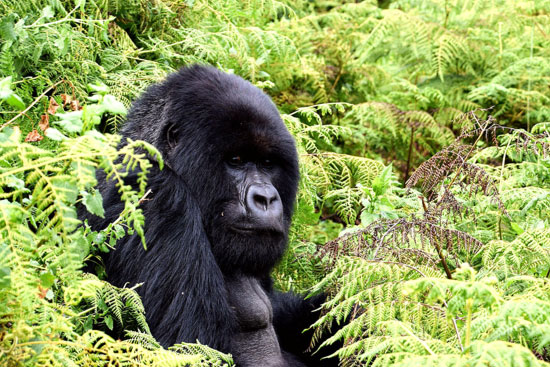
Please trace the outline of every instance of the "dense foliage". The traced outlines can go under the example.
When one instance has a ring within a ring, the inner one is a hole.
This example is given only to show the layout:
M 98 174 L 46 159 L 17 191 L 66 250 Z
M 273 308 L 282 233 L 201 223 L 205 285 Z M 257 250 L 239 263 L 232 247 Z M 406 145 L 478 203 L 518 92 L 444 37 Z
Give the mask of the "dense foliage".
M 97 257 L 128 232 L 141 233 L 144 220 L 138 204 L 148 196 L 144 174 L 138 192 L 123 184 L 124 164 L 137 165 L 146 173 L 150 164 L 143 151 L 157 155 L 153 147 L 135 141 L 118 152 L 116 132 L 131 101 L 148 85 L 172 71 L 194 62 L 208 63 L 243 76 L 270 94 L 279 107 L 300 151 L 302 177 L 289 250 L 274 274 L 280 289 L 329 291 L 322 318 L 315 325 L 314 348 L 333 320 L 344 325 L 326 344 L 342 339 L 345 345 L 337 352 L 344 365 L 401 366 L 544 366 L 550 362 L 550 94 L 550 0 L 461 1 L 457 0 L 316 1 L 234 0 L 3 0 L 0 4 L 0 364 L 5 366 L 231 365 L 231 358 L 199 344 L 182 344 L 165 351 L 150 335 L 141 301 L 133 289 L 117 289 L 103 279 Z M 103 169 L 118 182 L 126 207 L 118 220 L 102 232 L 92 232 L 76 219 L 77 204 L 100 216 L 104 208 L 96 189 L 95 169 Z M 115 328 L 127 330 L 126 340 L 115 340 L 104 333 Z M 83 272 L 86 259 L 97 275 Z

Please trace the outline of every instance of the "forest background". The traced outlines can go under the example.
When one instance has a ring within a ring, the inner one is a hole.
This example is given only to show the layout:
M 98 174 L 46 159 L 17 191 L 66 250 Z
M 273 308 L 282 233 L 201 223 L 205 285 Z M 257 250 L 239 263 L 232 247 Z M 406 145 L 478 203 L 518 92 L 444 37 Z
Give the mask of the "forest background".
M 84 261 L 95 259 L 128 232 L 142 233 L 144 219 L 138 205 L 146 193 L 145 178 L 138 191 L 121 185 L 125 208 L 119 219 L 103 231 L 93 232 L 77 220 L 75 206 L 80 202 L 91 212 L 102 216 L 103 209 L 94 174 L 97 167 L 105 170 L 121 183 L 122 161 L 146 170 L 151 166 L 137 148 L 145 146 L 137 141 L 117 152 L 117 131 L 130 104 L 146 86 L 190 63 L 207 63 L 250 80 L 273 98 L 297 142 L 301 163 L 300 191 L 287 253 L 273 274 L 278 288 L 300 292 L 324 290 L 329 297 L 315 331 L 312 349 L 343 340 L 337 353 L 344 366 L 550 366 L 550 107 L 550 0 L 384 0 L 363 2 L 286 0 L 1 0 L 0 5 L 0 366 L 232 365 L 231 357 L 199 344 L 180 344 L 165 350 L 150 336 L 141 302 L 134 289 L 117 289 L 103 279 L 99 265 L 94 276 L 81 271 Z M 320 343 L 329 325 L 348 320 L 333 337 Z M 117 328 L 127 330 L 123 340 L 115 340 L 104 333 Z

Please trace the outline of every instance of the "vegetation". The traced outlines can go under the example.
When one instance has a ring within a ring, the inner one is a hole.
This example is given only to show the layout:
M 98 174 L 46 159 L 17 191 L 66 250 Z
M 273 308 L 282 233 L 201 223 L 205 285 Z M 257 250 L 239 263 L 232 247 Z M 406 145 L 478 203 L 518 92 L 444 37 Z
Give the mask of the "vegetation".
M 163 350 L 149 333 L 142 305 L 134 289 L 117 289 L 102 279 L 100 266 L 92 276 L 83 268 L 128 232 L 141 233 L 144 219 L 138 204 L 147 196 L 145 173 L 137 191 L 123 184 L 123 164 L 140 167 L 146 174 L 149 164 L 144 151 L 162 161 L 155 149 L 142 142 L 133 142 L 118 152 L 116 132 L 130 103 L 147 86 L 188 63 L 208 63 L 243 76 L 271 95 L 296 139 L 300 155 L 302 178 L 289 249 L 274 274 L 279 288 L 329 293 L 322 317 L 315 325 L 314 349 L 341 339 L 345 345 L 337 352 L 344 366 L 544 366 L 550 364 L 550 89 L 550 0 L 496 0 L 489 2 L 449 0 L 332 1 L 206 0 L 3 0 L 0 4 L 0 364 L 5 366 L 232 365 L 231 358 L 200 344 L 182 344 Z M 118 220 L 103 231 L 94 232 L 76 219 L 77 204 L 101 216 L 103 209 L 101 197 L 95 189 L 95 169 L 103 169 L 118 182 L 126 207 Z M 336 321 L 341 329 L 325 342 L 318 341 Z M 115 329 L 126 330 L 125 340 L 115 340 L 105 333 Z

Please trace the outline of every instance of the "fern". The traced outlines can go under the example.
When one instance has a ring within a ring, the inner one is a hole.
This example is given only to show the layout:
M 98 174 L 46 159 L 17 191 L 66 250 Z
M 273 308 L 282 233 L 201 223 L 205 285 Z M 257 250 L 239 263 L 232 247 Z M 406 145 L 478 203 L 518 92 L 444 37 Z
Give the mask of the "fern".
M 121 236 L 134 231 L 143 238 L 144 218 L 139 204 L 146 193 L 146 176 L 152 165 L 151 158 L 162 168 L 162 159 L 156 149 L 146 143 L 130 141 L 118 150 L 120 138 L 114 135 L 104 135 L 92 130 L 102 113 L 125 111 L 104 91 L 95 96 L 96 103 L 86 105 L 83 110 L 63 115 L 50 111 L 52 124 L 58 123 L 63 132 L 51 127 L 43 128 L 45 136 L 61 140 L 54 152 L 21 141 L 23 137 L 19 128 L 4 127 L 0 132 L 0 273 L 0 359 L 9 365 L 56 365 L 87 366 L 100 363 L 122 363 L 126 365 L 149 365 L 162 364 L 205 366 L 215 364 L 221 365 L 221 354 L 198 347 L 171 351 L 112 339 L 103 332 L 130 330 L 150 335 L 141 299 L 133 289 L 118 289 L 94 276 L 82 273 L 83 262 L 98 250 L 107 251 Z M 95 169 L 102 169 L 119 189 L 124 206 L 119 219 L 100 232 L 93 232 L 76 218 L 77 204 L 99 216 L 103 215 L 101 196 L 94 187 L 97 183 Z M 139 167 L 140 172 L 135 189 L 124 181 L 127 171 Z M 224 365 L 231 365 L 230 357 L 224 356 Z M 63 134 L 80 136 L 69 138 Z
M 302 291 L 321 281 L 326 273 L 345 278 L 346 284 L 331 276 L 321 284 L 330 290 L 324 321 L 317 325 L 319 334 L 330 320 L 347 320 L 336 336 L 347 343 L 337 352 L 345 365 L 494 365 L 545 365 L 549 358 L 547 310 L 549 150 L 548 66 L 549 1 L 499 0 L 493 2 L 446 0 L 339 1 L 237 0 L 211 1 L 136 0 L 30 1 L 3 0 L 0 7 L 0 205 L 0 361 L 16 365 L 183 364 L 230 364 L 229 359 L 201 346 L 186 346 L 170 351 L 163 350 L 148 333 L 140 305 L 132 290 L 116 289 L 98 279 L 81 275 L 82 260 L 105 250 L 128 231 L 140 231 L 143 221 L 138 202 L 146 195 L 144 176 L 136 191 L 124 185 L 124 158 L 147 171 L 149 163 L 145 157 L 156 153 L 141 143 L 131 143 L 126 151 L 116 152 L 117 137 L 92 131 L 117 132 L 124 115 L 107 105 L 114 95 L 127 108 L 145 87 L 189 63 L 207 63 L 247 78 L 272 96 L 296 140 L 300 156 L 301 183 L 288 252 L 275 273 L 278 287 Z M 109 171 L 125 195 L 125 208 L 120 219 L 103 232 L 93 233 L 75 219 L 75 205 L 83 205 L 101 216 L 102 206 L 94 188 L 96 168 Z M 500 298 L 491 307 L 478 306 L 481 297 L 461 298 L 459 288 L 489 289 Z M 67 116 L 72 106 L 62 103 L 61 94 L 84 106 L 83 112 Z M 115 341 L 101 332 L 112 328 L 130 341 Z M 51 97 L 61 106 L 58 114 L 47 114 Z M 108 85 L 111 96 L 100 86 L 87 104 L 91 85 Z M 40 126 L 43 116 L 49 117 L 51 126 L 44 133 Z M 44 139 L 38 142 L 22 143 L 29 133 Z M 403 190 L 395 178 L 411 179 Z M 427 296 L 439 290 L 445 290 L 432 300 Z

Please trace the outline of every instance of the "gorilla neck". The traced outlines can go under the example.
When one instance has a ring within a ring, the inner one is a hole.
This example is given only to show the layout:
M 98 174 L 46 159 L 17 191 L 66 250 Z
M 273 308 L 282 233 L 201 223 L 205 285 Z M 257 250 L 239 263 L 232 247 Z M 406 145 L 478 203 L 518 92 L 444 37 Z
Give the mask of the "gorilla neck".
M 236 315 L 239 327 L 232 339 L 231 346 L 231 352 L 235 361 L 239 366 L 250 367 L 254 366 L 281 367 L 287 366 L 282 355 L 278 340 L 273 327 L 273 313 L 270 301 L 256 278 L 243 275 L 226 276 L 226 286 L 228 293 L 229 302 Z

